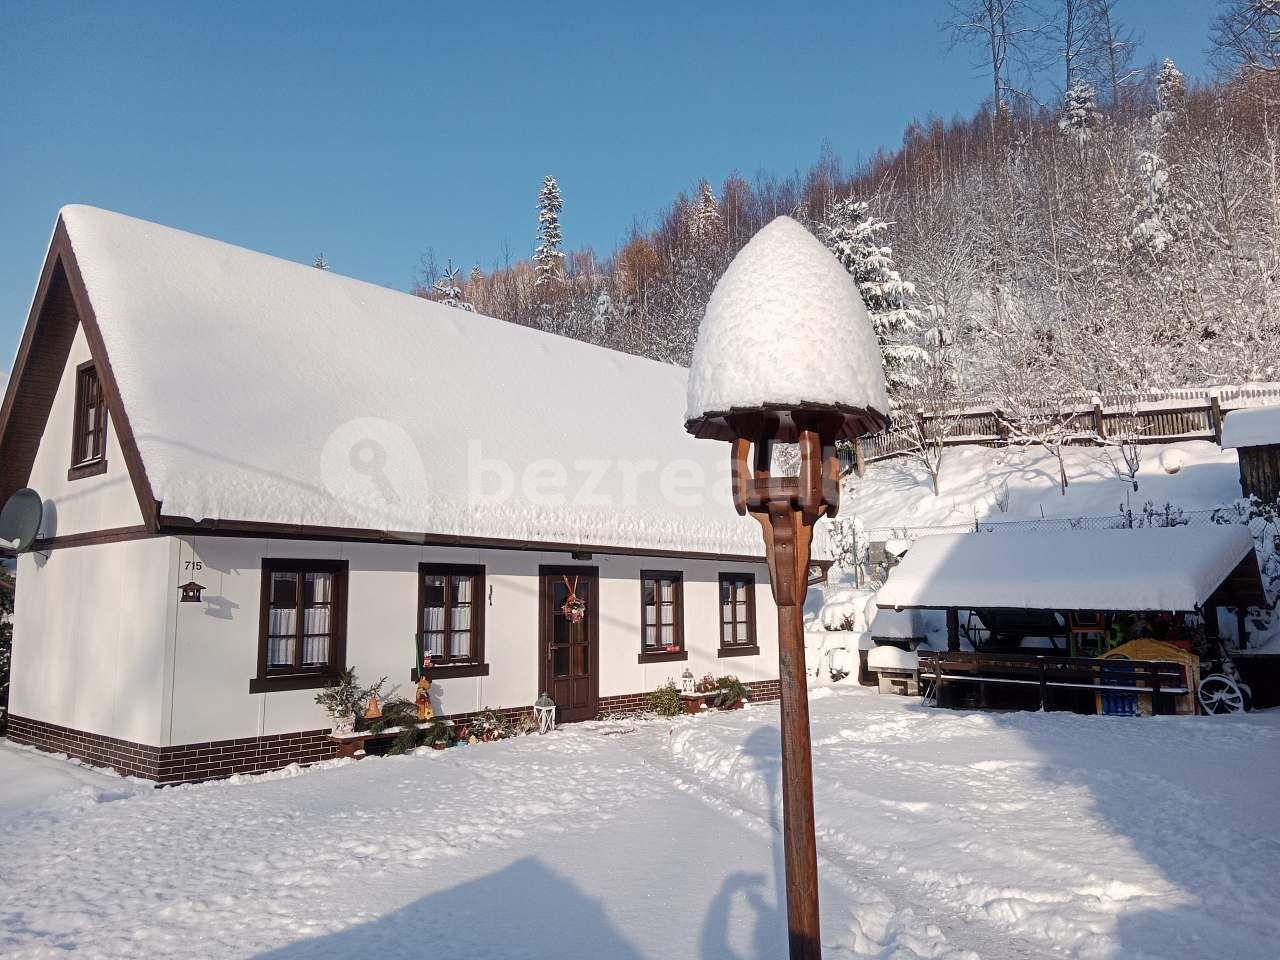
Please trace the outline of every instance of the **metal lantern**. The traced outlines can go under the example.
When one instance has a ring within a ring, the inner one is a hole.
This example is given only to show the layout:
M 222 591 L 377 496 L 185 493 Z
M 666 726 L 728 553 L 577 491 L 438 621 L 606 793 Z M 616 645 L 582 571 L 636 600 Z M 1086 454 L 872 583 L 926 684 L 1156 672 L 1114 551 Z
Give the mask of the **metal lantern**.
M 686 667 L 681 676 L 681 688 L 682 692 L 687 693 L 693 692 L 694 686 L 694 676 L 690 669 Z
M 539 734 L 545 734 L 555 729 L 555 722 L 556 706 L 551 697 L 544 691 L 535 702 L 534 709 Z

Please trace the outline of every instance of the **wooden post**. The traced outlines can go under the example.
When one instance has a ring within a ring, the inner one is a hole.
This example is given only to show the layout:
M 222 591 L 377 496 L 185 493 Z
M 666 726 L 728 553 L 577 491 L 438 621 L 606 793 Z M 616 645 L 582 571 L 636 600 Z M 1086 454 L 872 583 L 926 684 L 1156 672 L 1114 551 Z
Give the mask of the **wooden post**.
M 952 608 L 948 608 L 946 612 L 947 635 L 948 649 L 949 652 L 959 652 L 960 648 L 959 635 L 958 609 Z
M 1048 692 L 1046 670 L 1045 662 L 1043 657 L 1038 657 L 1038 666 L 1040 697 L 1040 708 L 1042 713 L 1047 710 L 1047 696 Z
M 821 515 L 834 515 L 838 508 L 839 484 L 835 445 L 836 419 L 793 415 L 796 419 L 801 465 L 798 477 L 771 478 L 767 451 L 778 425 L 776 419 L 763 421 L 756 439 L 754 476 L 746 486 L 746 508 L 762 527 L 773 595 L 777 606 L 781 731 L 783 833 L 790 960 L 820 960 L 821 952 L 809 717 L 802 612 L 807 587 L 813 525 Z M 734 463 L 742 462 L 743 451 L 735 448 Z
M 798 604 L 779 606 L 779 650 L 783 823 L 790 960 L 820 960 L 821 952 L 809 712 L 803 641 L 802 607 Z
M 1220 445 L 1222 440 L 1223 414 L 1220 399 L 1217 394 L 1211 394 L 1210 399 L 1210 407 L 1211 423 L 1214 435 L 1214 441 Z
M 1105 420 L 1102 406 L 1100 400 L 1095 399 L 1093 406 L 1094 427 L 1099 438 L 1106 438 Z

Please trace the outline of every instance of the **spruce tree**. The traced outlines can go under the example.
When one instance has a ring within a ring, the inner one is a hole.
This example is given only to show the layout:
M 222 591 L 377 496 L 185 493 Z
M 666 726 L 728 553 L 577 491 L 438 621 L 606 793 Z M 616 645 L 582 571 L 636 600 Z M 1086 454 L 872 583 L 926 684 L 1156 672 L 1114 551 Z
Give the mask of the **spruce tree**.
M 700 180 L 698 196 L 690 211 L 689 218 L 690 233 L 696 240 L 706 243 L 715 241 L 722 235 L 723 226 L 716 198 L 708 181 Z
M 312 265 L 315 268 L 326 271 L 330 270 L 330 266 L 323 253 L 321 252 L 314 258 Z
M 474 309 L 471 304 L 463 300 L 463 292 L 459 283 L 459 270 L 453 266 L 449 259 L 445 273 L 435 283 L 433 287 L 433 299 L 447 306 L 458 308 L 471 313 Z
M 617 319 L 617 309 L 607 289 L 601 289 L 595 303 L 591 324 L 591 343 L 604 344 Z
M 1094 88 L 1089 82 L 1080 80 L 1072 84 L 1065 94 L 1063 111 L 1058 122 L 1059 131 L 1075 139 L 1077 145 L 1083 148 L 1090 140 L 1102 122 L 1102 115 L 1098 107 Z
M 916 292 L 914 284 L 902 278 L 894 267 L 892 247 L 878 241 L 891 224 L 869 214 L 867 202 L 850 197 L 833 202 L 819 230 L 820 237 L 857 283 L 879 341 L 891 397 L 900 396 L 916 385 L 918 378 L 913 366 L 927 362 L 927 353 L 917 344 L 921 312 L 912 304 Z
M 1175 126 L 1185 111 L 1185 103 L 1186 93 L 1184 76 L 1171 59 L 1166 58 L 1157 78 L 1156 91 L 1158 109 L 1152 118 L 1152 128 L 1158 139 L 1163 137 Z
M 544 303 L 551 290 L 558 286 L 563 279 L 564 254 L 561 249 L 562 239 L 560 224 L 560 215 L 562 208 L 562 198 L 556 179 L 552 176 L 546 176 L 538 198 L 539 243 L 533 256 L 535 268 L 535 286 L 540 292 Z

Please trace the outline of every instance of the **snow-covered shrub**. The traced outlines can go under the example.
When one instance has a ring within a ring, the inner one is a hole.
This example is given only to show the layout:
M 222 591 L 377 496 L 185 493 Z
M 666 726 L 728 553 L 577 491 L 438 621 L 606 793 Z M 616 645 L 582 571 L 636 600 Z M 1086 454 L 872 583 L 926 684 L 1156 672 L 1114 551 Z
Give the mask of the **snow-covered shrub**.
M 666 683 L 648 694 L 649 709 L 656 714 L 663 716 L 675 716 L 681 712 L 681 701 L 679 692 L 673 680 Z
M 478 716 L 467 725 L 466 731 L 468 737 L 474 737 L 480 741 L 489 742 L 507 738 L 513 735 L 513 730 L 510 722 L 505 715 L 497 713 L 491 708 L 485 707 Z

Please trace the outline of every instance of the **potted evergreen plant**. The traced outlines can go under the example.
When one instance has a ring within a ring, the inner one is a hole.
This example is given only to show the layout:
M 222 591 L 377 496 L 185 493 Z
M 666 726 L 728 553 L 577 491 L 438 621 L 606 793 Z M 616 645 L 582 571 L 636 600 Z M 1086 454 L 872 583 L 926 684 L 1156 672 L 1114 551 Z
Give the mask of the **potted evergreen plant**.
M 713 706 L 719 709 L 728 710 L 735 710 L 741 708 L 747 692 L 744 684 L 734 675 L 727 675 L 719 678 L 717 682 L 718 688 L 713 701 Z

